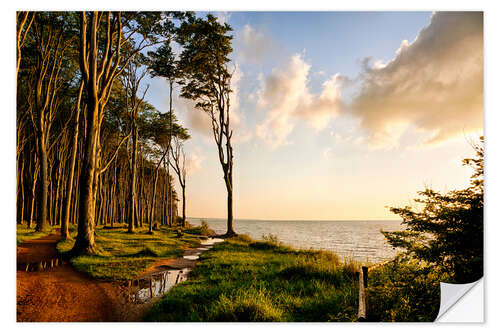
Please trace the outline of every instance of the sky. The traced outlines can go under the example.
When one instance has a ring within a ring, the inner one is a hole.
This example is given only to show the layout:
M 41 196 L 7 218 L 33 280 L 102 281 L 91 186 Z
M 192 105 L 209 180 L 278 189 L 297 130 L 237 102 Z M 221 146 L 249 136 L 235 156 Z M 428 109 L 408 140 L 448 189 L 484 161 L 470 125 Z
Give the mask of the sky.
M 213 12 L 221 22 L 227 22 L 233 29 L 232 78 L 231 114 L 234 131 L 234 218 L 294 220 L 331 220 L 398 219 L 388 208 L 408 205 L 424 187 L 445 191 L 467 187 L 471 170 L 461 164 L 461 159 L 474 155 L 470 143 L 483 133 L 483 19 L 481 13 L 383 12 Z M 193 108 L 193 103 L 178 97 L 176 90 L 174 107 L 177 116 L 193 137 L 185 143 L 188 159 L 187 196 L 187 213 L 189 217 L 222 218 L 226 217 L 226 191 L 208 116 Z M 150 86 L 146 99 L 161 111 L 168 110 L 168 86 L 162 78 L 148 79 Z

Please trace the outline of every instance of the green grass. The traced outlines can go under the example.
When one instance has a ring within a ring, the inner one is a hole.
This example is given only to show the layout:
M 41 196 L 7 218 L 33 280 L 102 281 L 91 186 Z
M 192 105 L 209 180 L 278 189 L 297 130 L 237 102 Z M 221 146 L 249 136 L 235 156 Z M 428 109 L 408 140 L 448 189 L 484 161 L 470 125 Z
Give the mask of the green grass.
M 156 261 L 160 259 L 174 258 L 182 255 L 184 248 L 198 245 L 201 239 L 206 238 L 200 228 L 185 229 L 179 238 L 177 228 L 169 228 L 161 226 L 159 230 L 150 235 L 147 228 L 137 229 L 135 233 L 127 233 L 126 227 L 107 229 L 99 227 L 96 231 L 96 244 L 98 248 L 98 254 L 90 256 L 79 256 L 71 259 L 72 265 L 78 270 L 96 279 L 112 281 L 120 281 L 133 279 Z M 73 239 L 59 242 L 57 246 L 58 251 L 63 253 L 72 249 L 76 233 L 73 229 L 72 233 Z
M 395 260 L 373 271 L 370 271 L 368 282 L 369 308 L 369 314 L 372 321 L 413 322 L 427 322 L 434 321 L 439 311 L 440 303 L 440 281 L 447 281 L 449 277 L 444 273 L 440 272 L 438 268 L 423 264 L 418 262 L 405 260 L 401 258 L 396 258 Z
M 52 233 L 52 228 L 49 224 L 47 227 L 47 231 L 45 232 L 36 232 L 35 230 L 35 226 L 34 224 L 32 228 L 28 228 L 27 225 L 23 224 L 17 224 L 16 237 L 16 241 L 17 245 L 18 245 L 26 241 L 43 237 L 48 235 Z
M 216 245 L 212 250 L 202 253 L 200 261 L 190 275 L 189 280 L 176 286 L 152 307 L 145 320 L 152 321 L 356 321 L 358 286 L 355 276 L 356 266 L 351 262 L 345 265 L 341 263 L 336 255 L 327 251 L 298 250 L 278 244 L 274 241 L 254 241 L 246 237 L 239 236 Z

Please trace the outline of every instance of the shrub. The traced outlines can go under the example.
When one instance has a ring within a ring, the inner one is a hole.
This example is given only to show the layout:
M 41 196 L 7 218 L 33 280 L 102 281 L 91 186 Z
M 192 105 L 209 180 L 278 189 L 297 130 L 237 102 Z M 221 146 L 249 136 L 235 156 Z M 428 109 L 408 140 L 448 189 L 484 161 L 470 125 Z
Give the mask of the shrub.
M 463 160 L 463 164 L 472 166 L 475 171 L 470 180 L 471 186 L 465 189 L 452 191 L 442 194 L 429 189 L 419 192 L 420 198 L 413 200 L 422 208 L 416 209 L 408 206 L 403 208 L 391 208 L 392 212 L 402 217 L 406 230 L 394 232 L 383 232 L 388 242 L 394 247 L 402 248 L 406 257 L 424 261 L 435 269 L 445 271 L 450 277 L 450 282 L 459 283 L 469 283 L 477 280 L 483 276 L 483 203 L 484 153 L 482 145 L 485 141 L 481 136 L 481 145 L 472 145 L 476 152 L 476 158 Z

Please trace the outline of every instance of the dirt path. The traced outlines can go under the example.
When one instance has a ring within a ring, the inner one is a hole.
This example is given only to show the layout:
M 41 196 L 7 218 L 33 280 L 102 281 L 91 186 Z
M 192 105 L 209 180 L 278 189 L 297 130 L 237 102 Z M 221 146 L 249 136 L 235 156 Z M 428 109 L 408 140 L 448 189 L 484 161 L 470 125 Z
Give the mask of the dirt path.
M 47 261 L 57 256 L 56 244 L 60 237 L 57 233 L 45 237 L 20 244 L 17 248 L 17 321 L 53 322 L 66 321 L 96 322 L 103 321 L 139 321 L 152 304 L 152 302 L 141 304 L 128 303 L 124 288 L 117 283 L 95 281 L 82 274 L 77 272 L 67 262 L 60 266 L 37 272 L 25 272 L 22 267 L 29 263 Z

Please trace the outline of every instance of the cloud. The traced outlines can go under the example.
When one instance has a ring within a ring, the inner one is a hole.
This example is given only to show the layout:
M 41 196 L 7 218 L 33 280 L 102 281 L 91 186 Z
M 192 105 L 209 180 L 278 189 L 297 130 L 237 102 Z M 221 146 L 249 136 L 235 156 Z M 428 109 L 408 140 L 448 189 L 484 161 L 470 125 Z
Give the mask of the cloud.
M 202 162 L 204 161 L 205 157 L 200 148 L 196 147 L 195 149 L 191 150 L 187 156 L 186 161 L 186 169 L 190 175 L 194 173 L 201 168 Z
M 240 143 L 245 142 L 251 139 L 253 135 L 251 131 L 247 128 L 247 122 L 245 113 L 241 110 L 240 105 L 240 82 L 243 77 L 243 73 L 239 68 L 238 64 L 235 64 L 235 69 L 232 76 L 231 81 L 231 88 L 232 92 L 230 94 L 230 118 L 231 126 L 233 129 L 233 134 L 232 141 L 235 143 Z
M 241 61 L 260 64 L 266 59 L 266 57 L 273 53 L 275 44 L 269 36 L 263 31 L 248 24 L 236 33 L 235 43 L 238 55 Z
M 212 135 L 211 124 L 209 116 L 202 111 L 195 108 L 196 102 L 191 100 L 182 98 L 177 95 L 174 99 L 174 108 L 179 119 L 182 125 L 188 128 L 190 132 L 201 134 L 201 136 L 207 139 L 211 138 Z
M 273 148 L 289 143 L 288 137 L 298 122 L 304 122 L 316 130 L 321 130 L 325 128 L 330 120 L 338 114 L 341 106 L 340 93 L 340 87 L 346 79 L 338 74 L 323 82 L 320 94 L 312 94 L 308 86 L 311 66 L 302 59 L 301 55 L 295 54 L 283 68 L 276 68 L 272 70 L 271 74 L 265 77 L 260 77 L 261 85 L 257 95 L 257 108 L 265 111 L 266 118 L 257 125 L 256 132 L 257 136 L 269 144 Z
M 474 132 L 482 129 L 483 123 L 483 14 L 478 12 L 439 12 L 432 15 L 430 25 L 422 29 L 413 42 L 403 41 L 394 59 L 386 63 L 378 61 L 370 68 L 370 58 L 365 59 L 361 77 L 362 81 L 361 89 L 346 112 L 359 118 L 361 126 L 367 130 L 370 136 L 369 142 L 375 145 L 384 146 L 393 144 L 410 131 L 417 133 L 424 137 L 427 144 L 433 144 L 462 135 L 466 132 Z
M 220 24 L 223 24 L 228 23 L 229 20 L 231 16 L 231 13 L 226 11 L 220 11 L 216 12 L 212 15 L 216 16 L 217 20 Z

